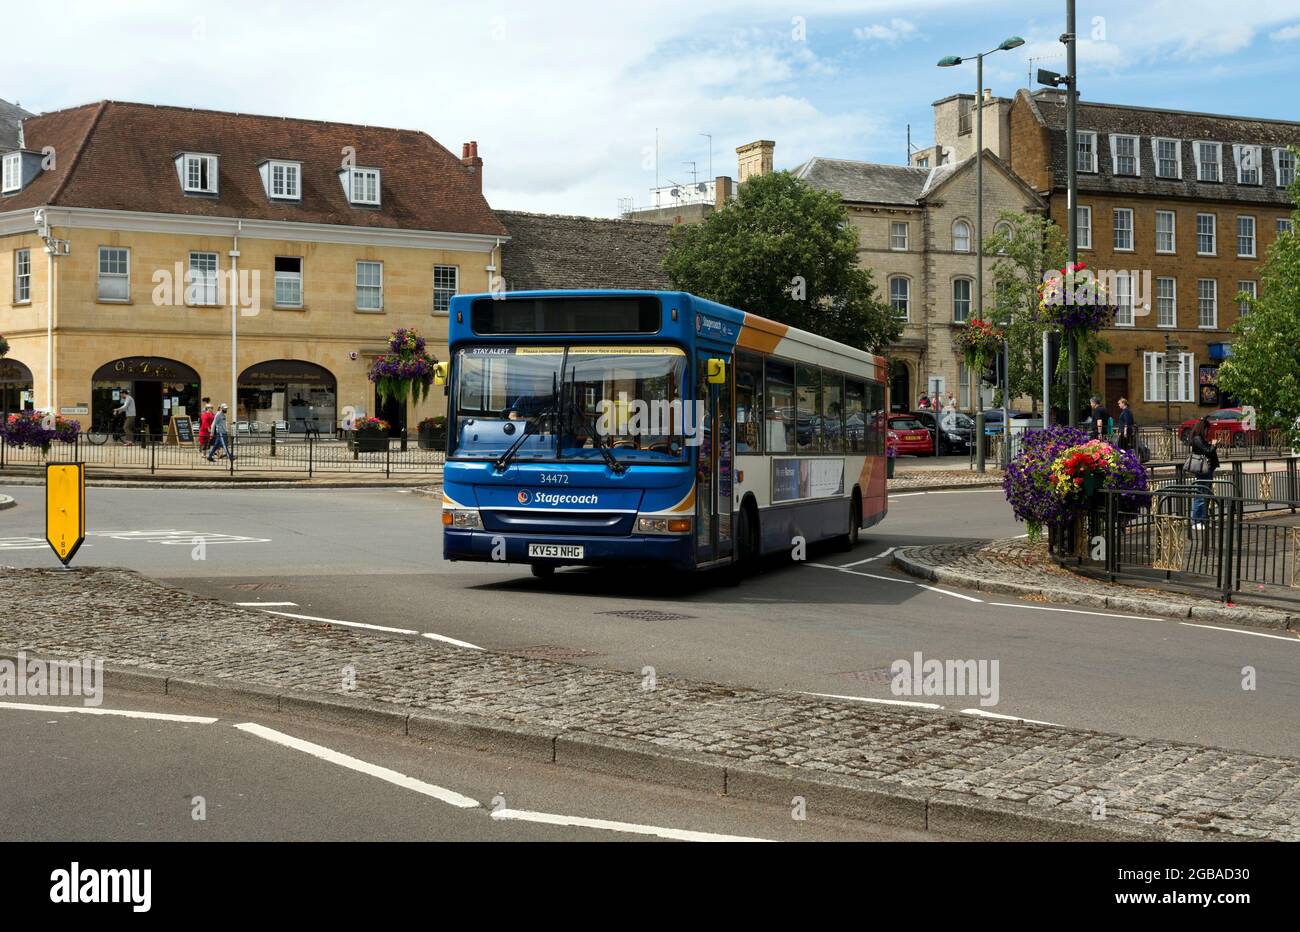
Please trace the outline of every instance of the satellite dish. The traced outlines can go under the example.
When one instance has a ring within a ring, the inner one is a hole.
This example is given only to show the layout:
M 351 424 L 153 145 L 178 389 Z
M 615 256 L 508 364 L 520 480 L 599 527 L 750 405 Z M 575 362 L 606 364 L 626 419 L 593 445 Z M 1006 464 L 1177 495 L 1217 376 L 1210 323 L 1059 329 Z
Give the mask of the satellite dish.
M 695 186 L 698 193 L 705 193 L 707 190 L 707 183 L 699 183 Z
M 672 197 L 676 198 L 681 196 L 680 188 L 675 187 L 671 189 L 670 194 Z

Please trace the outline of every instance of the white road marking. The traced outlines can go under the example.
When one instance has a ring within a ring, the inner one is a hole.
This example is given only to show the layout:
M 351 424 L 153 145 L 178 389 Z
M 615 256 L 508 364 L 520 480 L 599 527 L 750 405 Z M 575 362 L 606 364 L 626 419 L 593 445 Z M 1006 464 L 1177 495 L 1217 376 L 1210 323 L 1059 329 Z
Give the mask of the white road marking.
M 375 765 L 333 750 L 254 723 L 236 723 L 235 728 L 274 743 L 300 751 L 325 761 L 390 783 L 430 797 L 459 808 L 470 809 L 480 807 L 478 801 L 451 790 L 422 781 L 385 767 Z
M 998 492 L 1003 490 L 995 487 L 981 487 L 979 488 L 943 490 L 930 490 L 924 494 L 964 494 L 984 492 Z
M 989 603 L 992 606 L 1069 613 L 1132 620 L 1156 621 L 1169 620 L 1156 617 L 1146 616 L 1138 616 L 1056 607 L 1015 603 L 995 603 Z
M 17 710 L 118 716 L 131 718 L 197 724 L 212 724 L 218 722 L 217 718 L 146 712 L 127 710 L 108 709 L 96 707 L 48 705 L 8 702 L 0 702 L 0 710 L 5 708 Z
M 480 651 L 485 650 L 482 647 L 446 636 L 428 632 L 425 632 L 420 636 L 433 640 L 469 649 Z
M 881 553 L 871 557 L 851 563 L 842 565 L 841 568 L 848 568 L 861 565 L 870 562 L 881 559 L 894 552 L 896 548 L 890 547 Z
M 890 499 L 897 498 L 917 496 L 927 494 L 923 492 L 894 493 L 888 493 Z
M 22 550 L 45 549 L 50 545 L 42 538 L 30 537 L 13 537 L 11 538 L 0 538 L 0 551 L 7 550 Z M 92 545 L 83 543 L 82 548 Z
M 673 840 L 700 842 L 768 842 L 772 840 L 752 837 L 728 835 L 697 831 L 674 829 L 648 825 L 582 817 L 560 815 L 522 810 L 501 809 L 491 812 L 493 820 L 524 821 L 545 824 L 588 828 L 634 834 L 655 836 Z
M 287 601 L 267 601 L 265 602 L 235 602 L 234 605 L 242 607 L 297 607 L 298 603 Z
M 225 534 L 172 529 L 94 532 L 86 536 L 105 537 L 124 542 L 139 541 L 174 546 L 192 546 L 201 540 L 203 544 L 242 543 L 253 543 L 272 542 L 267 538 L 259 538 Z
M 919 587 L 931 591 L 965 600 L 970 602 L 983 604 L 985 601 L 979 598 L 955 592 L 938 587 L 931 586 L 927 584 L 919 583 L 915 583 Z
M 873 579 L 906 584 L 972 602 L 983 604 L 984 600 L 971 596 L 932 586 L 912 580 L 878 575 L 835 565 L 808 562 L 804 565 L 835 570 L 853 575 L 857 575 Z
M 265 613 L 302 620 L 313 621 L 371 630 L 412 635 L 420 633 L 413 630 L 333 619 L 294 613 L 275 611 L 269 611 Z
M 914 707 L 941 711 L 944 707 L 938 704 L 905 700 L 887 699 L 835 694 L 827 694 L 812 692 L 805 692 L 801 694 L 812 696 L 862 702 L 889 705 Z
M 995 713 L 978 708 L 960 709 L 961 714 L 967 714 L 986 718 L 1015 721 L 1027 723 L 1047 725 L 1053 727 L 1066 727 L 1054 723 L 1024 718 L 1018 716 Z
M 1300 639 L 1294 637 L 1270 634 L 1233 628 L 1184 622 L 1180 622 L 1181 625 L 1198 628 L 1203 628 L 1253 636 L 1284 640 L 1296 643 L 1300 643 Z

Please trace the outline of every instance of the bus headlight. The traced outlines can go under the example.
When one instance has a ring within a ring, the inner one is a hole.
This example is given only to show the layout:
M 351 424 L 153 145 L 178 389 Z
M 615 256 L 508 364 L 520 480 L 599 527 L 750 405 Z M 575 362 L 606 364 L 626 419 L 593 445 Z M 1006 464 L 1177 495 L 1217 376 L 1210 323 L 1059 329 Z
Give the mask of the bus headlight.
M 691 518 L 640 517 L 637 525 L 639 533 L 652 534 L 685 534 L 691 532 L 693 523 Z
M 442 521 L 444 526 L 458 529 L 475 530 L 482 530 L 482 524 L 479 511 L 475 509 L 450 509 L 444 508 L 442 514 Z

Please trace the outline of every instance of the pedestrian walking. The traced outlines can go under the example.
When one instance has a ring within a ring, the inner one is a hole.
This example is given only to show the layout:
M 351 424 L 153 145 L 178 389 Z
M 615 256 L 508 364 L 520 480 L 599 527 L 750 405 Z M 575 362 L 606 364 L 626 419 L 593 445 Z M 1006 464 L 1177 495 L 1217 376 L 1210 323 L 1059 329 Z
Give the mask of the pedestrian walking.
M 1218 438 L 1209 439 L 1210 420 L 1204 415 L 1193 428 L 1190 439 L 1191 452 L 1184 464 L 1185 471 L 1194 477 L 1197 491 L 1202 494 L 1193 500 L 1191 517 L 1194 531 L 1204 529 L 1207 514 L 1207 496 L 1211 494 L 1213 475 L 1220 464 L 1217 452 Z
M 1093 395 L 1090 400 L 1089 428 L 1092 439 L 1097 440 L 1104 440 L 1109 432 L 1110 420 L 1110 415 L 1102 405 L 1100 396 Z
M 205 400 L 200 418 L 199 440 L 200 452 L 206 452 L 211 442 L 212 436 L 212 426 L 215 415 L 212 409 L 212 405 Z
M 1136 424 L 1132 411 L 1126 398 L 1120 398 L 1117 402 L 1120 412 L 1117 422 L 1118 434 L 1118 442 L 1120 449 L 1129 450 L 1135 449 L 1137 444 Z
M 229 442 L 227 412 L 228 408 L 226 403 L 221 404 L 212 421 L 212 436 L 211 445 L 207 457 L 209 462 L 215 462 L 214 456 L 218 449 L 233 462 L 236 457 L 230 450 Z
M 135 402 L 129 391 L 123 389 L 120 396 L 121 405 L 114 410 L 114 415 L 121 415 L 124 420 L 124 437 L 121 445 L 128 446 L 134 445 L 131 439 L 134 436 L 137 412 Z
M 957 400 L 953 393 L 949 391 L 945 398 L 943 406 L 943 413 L 946 414 L 956 413 L 957 409 Z

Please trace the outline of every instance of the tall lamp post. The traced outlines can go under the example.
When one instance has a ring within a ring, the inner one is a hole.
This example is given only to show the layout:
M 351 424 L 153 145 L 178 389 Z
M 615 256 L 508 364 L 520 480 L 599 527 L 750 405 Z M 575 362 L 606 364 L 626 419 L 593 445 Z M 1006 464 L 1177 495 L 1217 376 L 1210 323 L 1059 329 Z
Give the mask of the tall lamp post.
M 938 67 L 951 67 L 959 65 L 973 57 L 976 61 L 977 82 L 974 117 L 975 123 L 976 172 L 976 281 L 975 312 L 983 317 L 983 192 L 982 151 L 983 61 L 984 57 L 997 51 L 1011 50 L 1024 44 L 1023 38 L 1011 35 L 994 49 L 964 57 L 946 56 L 938 62 Z M 975 387 L 977 402 L 976 432 L 977 442 L 977 471 L 983 474 L 986 470 L 986 461 L 983 406 L 979 388 L 979 374 L 975 378 Z

